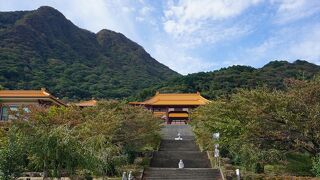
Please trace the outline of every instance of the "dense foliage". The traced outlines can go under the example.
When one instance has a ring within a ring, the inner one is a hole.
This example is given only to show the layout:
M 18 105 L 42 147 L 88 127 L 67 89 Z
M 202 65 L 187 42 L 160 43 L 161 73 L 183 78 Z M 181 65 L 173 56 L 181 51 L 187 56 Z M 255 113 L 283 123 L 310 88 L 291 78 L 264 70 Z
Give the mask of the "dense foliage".
M 205 106 L 198 108 L 193 114 L 193 124 L 198 142 L 204 149 L 212 149 L 212 132 L 221 132 L 221 137 L 219 141 L 221 148 L 222 155 L 232 159 L 234 163 L 246 167 L 246 169 L 258 172 L 263 172 L 265 166 L 269 164 L 280 163 L 285 164 L 285 167 L 290 168 L 287 161 L 293 158 L 291 154 L 306 154 L 312 157 L 316 157 L 314 161 L 314 171 L 319 175 L 319 157 L 317 156 L 320 152 L 320 83 L 319 79 L 309 81 L 287 80 L 285 90 L 270 90 L 266 88 L 260 88 L 252 90 L 240 90 L 235 94 L 231 95 L 229 99 L 218 99 Z M 298 173 L 298 169 L 296 171 L 292 173 Z M 312 166 L 310 161 L 309 166 Z M 309 164 L 305 163 L 306 167 Z
M 298 60 L 290 64 L 288 61 L 273 61 L 260 68 L 256 69 L 248 66 L 233 66 L 210 72 L 201 72 L 187 75 L 170 80 L 160 85 L 148 88 L 140 92 L 137 98 L 141 100 L 151 96 L 157 91 L 164 92 L 174 92 L 193 93 L 199 91 L 205 97 L 209 99 L 215 99 L 221 97 L 226 97 L 235 92 L 239 88 L 244 88 L 253 89 L 257 87 L 267 87 L 270 89 L 285 89 L 284 79 L 291 78 L 305 80 L 311 79 L 320 72 L 320 67 L 306 61 Z
M 60 98 L 78 99 L 103 98 L 120 98 L 127 97 L 138 92 L 142 89 L 164 81 L 172 77 L 179 76 L 179 74 L 153 59 L 143 48 L 123 35 L 109 30 L 102 30 L 96 34 L 77 27 L 68 20 L 58 11 L 50 7 L 40 7 L 38 10 L 32 11 L 0 12 L 0 85 L 7 89 L 39 89 L 43 86 Z
M 17 113 L 15 112 L 16 118 L 6 127 L 1 129 L 0 140 L 0 176 L 4 179 L 9 179 L 19 176 L 19 173 L 29 171 L 42 171 L 45 176 L 61 177 L 62 176 L 84 176 L 88 175 L 105 176 L 107 175 L 112 176 L 121 174 L 126 165 L 135 163 L 138 155 L 143 157 L 143 154 L 156 148 L 160 139 L 159 135 L 160 125 L 156 119 L 154 119 L 151 113 L 139 107 L 134 107 L 118 102 L 102 102 L 98 106 L 90 108 L 80 109 L 76 107 L 52 107 L 48 109 L 37 107 L 31 108 L 31 112 L 26 113 L 21 110 Z

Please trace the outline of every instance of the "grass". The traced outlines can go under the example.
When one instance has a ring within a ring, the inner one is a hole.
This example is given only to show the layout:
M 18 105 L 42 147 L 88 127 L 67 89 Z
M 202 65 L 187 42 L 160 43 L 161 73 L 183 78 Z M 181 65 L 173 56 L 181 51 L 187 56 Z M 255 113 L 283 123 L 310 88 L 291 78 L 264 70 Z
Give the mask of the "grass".
M 312 175 L 311 168 L 312 170 L 312 160 L 310 155 L 308 154 L 288 153 L 287 156 L 287 161 L 288 163 L 286 167 L 287 171 L 295 175 L 302 176 L 308 176 Z
M 309 154 L 303 153 L 288 153 L 287 155 L 286 153 L 286 158 L 282 163 L 274 164 L 270 164 L 265 166 L 265 172 L 266 174 L 275 175 L 282 175 L 287 174 L 285 175 L 304 176 L 311 176 L 313 175 L 311 171 L 312 167 L 312 162 L 311 157 Z

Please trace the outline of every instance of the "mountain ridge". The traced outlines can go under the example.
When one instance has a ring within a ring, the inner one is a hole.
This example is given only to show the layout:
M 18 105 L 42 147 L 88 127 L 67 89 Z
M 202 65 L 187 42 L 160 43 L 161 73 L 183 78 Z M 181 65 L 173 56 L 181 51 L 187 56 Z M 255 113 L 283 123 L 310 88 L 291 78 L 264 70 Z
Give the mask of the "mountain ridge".
M 37 89 L 45 87 L 58 96 L 68 99 L 90 99 L 91 97 L 100 98 L 122 98 L 130 96 L 142 89 L 180 75 L 154 59 L 141 46 L 127 38 L 123 34 L 105 29 L 95 33 L 80 28 L 75 25 L 60 12 L 52 7 L 44 6 L 36 10 L 28 11 L 0 12 L 0 82 L 3 87 L 9 89 Z
M 297 60 L 291 63 L 287 61 L 279 61 L 271 61 L 262 67 L 260 68 L 256 68 L 249 66 L 235 65 L 208 72 L 201 72 L 190 74 L 172 79 L 160 85 L 145 89 L 138 94 L 135 98 L 139 100 L 146 99 L 151 96 L 157 91 L 164 93 L 174 93 L 172 92 L 187 93 L 200 92 L 205 97 L 209 99 L 216 99 L 220 97 L 228 96 L 235 92 L 240 88 L 251 89 L 263 86 L 272 89 L 284 90 L 286 87 L 285 80 L 290 78 L 297 79 L 309 80 L 320 74 L 320 66 L 303 60 Z
M 299 60 L 292 63 L 285 61 L 272 61 L 260 68 L 254 68 L 250 66 L 233 66 L 209 72 L 200 72 L 182 76 L 157 61 L 146 52 L 143 47 L 127 38 L 123 34 L 109 30 L 103 29 L 96 33 L 77 27 L 61 13 L 52 7 L 45 6 L 31 11 L 0 12 L 0 85 L 7 89 L 39 89 L 44 86 L 55 95 L 66 100 L 75 100 L 96 98 L 113 99 L 119 99 L 128 98 L 132 100 L 142 100 L 153 95 L 156 91 L 173 93 L 178 92 L 186 93 L 199 91 L 204 96 L 210 99 L 226 96 L 234 92 L 239 88 L 253 88 L 264 85 L 270 88 L 281 89 L 285 87 L 284 80 L 288 78 L 303 79 L 310 79 L 320 72 L 320 67 L 307 61 Z

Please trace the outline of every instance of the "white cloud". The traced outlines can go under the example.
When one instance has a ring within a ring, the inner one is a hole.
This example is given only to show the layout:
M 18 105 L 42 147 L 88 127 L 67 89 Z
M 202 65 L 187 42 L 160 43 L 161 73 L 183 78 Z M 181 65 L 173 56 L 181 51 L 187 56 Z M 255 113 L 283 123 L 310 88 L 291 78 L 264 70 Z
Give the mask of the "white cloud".
M 305 18 L 320 12 L 320 1 L 318 0 L 271 0 L 272 5 L 277 5 L 278 7 L 275 18 L 275 22 L 281 24 L 283 24 L 291 22 Z
M 209 19 L 214 20 L 219 20 L 239 15 L 240 14 L 249 7 L 256 4 L 262 0 L 231 0 L 227 1 L 223 0 L 214 0 L 216 1 L 208 0 L 196 0 L 198 1 L 190 0 L 182 0 L 184 1 L 179 1 L 177 5 L 171 4 L 169 6 L 167 11 L 166 9 L 165 16 L 168 18 L 175 18 L 179 21 L 186 22 L 186 21 L 201 20 Z
M 292 44 L 289 50 L 289 53 L 293 56 L 297 58 L 311 61 L 317 64 L 320 64 L 320 43 L 319 45 L 320 39 L 320 33 L 319 28 L 320 30 L 320 25 L 318 25 L 310 30 L 308 34 L 305 36 L 299 41 Z
M 169 43 L 164 43 L 162 42 L 154 45 L 154 56 L 156 59 L 170 67 L 172 69 L 180 73 L 185 75 L 191 73 L 202 71 L 208 71 L 213 69 L 218 65 L 213 62 L 209 62 L 202 59 L 201 58 L 192 56 L 182 48 L 178 47 L 173 44 Z
M 155 19 L 152 14 L 155 9 L 151 6 L 143 1 L 141 1 L 141 6 L 139 10 L 138 9 L 138 13 L 135 18 L 138 22 L 144 22 L 148 23 L 152 25 L 156 25 L 156 23 Z
M 250 32 L 248 25 L 242 24 L 239 22 L 228 23 L 229 19 L 238 16 L 251 6 L 258 4 L 262 0 L 231 0 L 227 1 L 223 0 L 196 0 L 198 1 L 190 0 L 176 2 L 169 2 L 165 11 L 164 12 L 164 20 L 163 25 L 166 32 L 171 35 L 183 44 L 192 46 L 204 43 L 208 43 L 212 44 L 221 40 L 232 39 L 241 36 Z
M 242 54 L 233 57 L 234 61 L 238 60 L 242 64 L 252 65 L 256 65 L 260 66 L 272 60 L 284 60 L 293 61 L 299 59 L 301 59 L 318 64 L 320 64 L 320 30 L 320 24 L 309 24 L 304 27 L 284 28 L 276 31 L 265 40 L 256 46 L 251 48 L 245 47 L 247 48 L 242 49 Z

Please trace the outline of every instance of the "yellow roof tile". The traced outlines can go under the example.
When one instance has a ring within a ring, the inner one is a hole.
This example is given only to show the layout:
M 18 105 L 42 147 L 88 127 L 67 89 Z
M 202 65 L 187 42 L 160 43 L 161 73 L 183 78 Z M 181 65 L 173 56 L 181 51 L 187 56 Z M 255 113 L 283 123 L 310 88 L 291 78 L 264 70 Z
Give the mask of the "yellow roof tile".
M 0 99 L 3 98 L 7 99 L 22 98 L 43 98 L 50 99 L 56 103 L 60 105 L 66 106 L 66 104 L 61 101 L 60 100 L 49 93 L 47 92 L 45 88 L 41 88 L 41 90 L 0 90 Z
M 50 94 L 43 89 L 41 90 L 0 90 L 0 97 L 31 97 L 50 97 Z
M 153 97 L 150 99 L 143 102 L 131 102 L 130 104 L 152 105 L 203 105 L 209 102 L 210 101 L 206 99 L 199 94 L 201 93 L 178 93 L 166 94 L 162 94 L 157 92 L 157 94 Z

